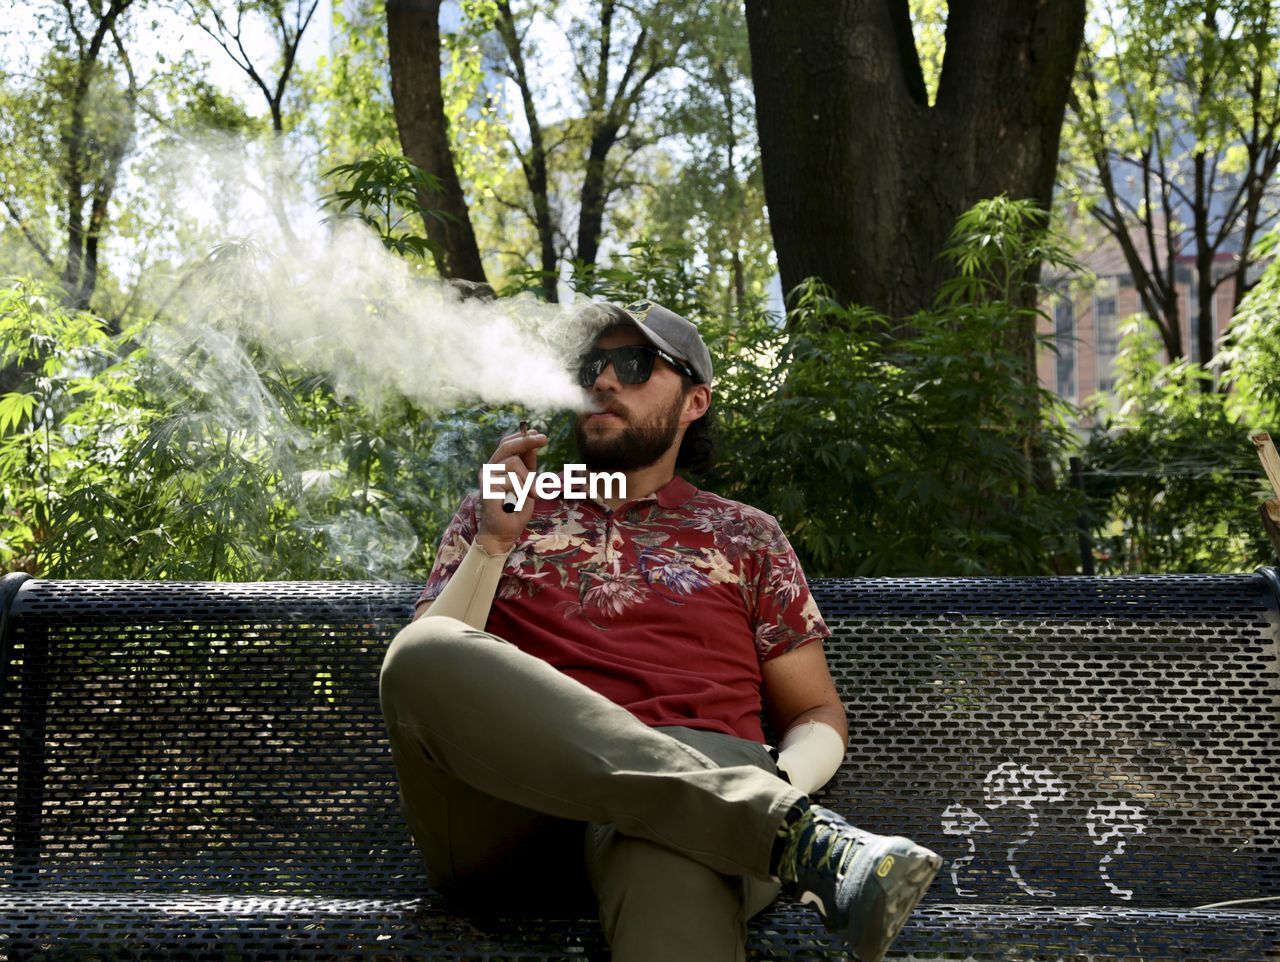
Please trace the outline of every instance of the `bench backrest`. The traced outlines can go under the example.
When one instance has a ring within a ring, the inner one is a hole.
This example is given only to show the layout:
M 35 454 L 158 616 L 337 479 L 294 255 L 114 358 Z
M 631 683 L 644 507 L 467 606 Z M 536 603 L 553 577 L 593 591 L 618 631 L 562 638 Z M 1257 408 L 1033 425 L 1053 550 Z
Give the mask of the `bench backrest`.
M 825 801 L 870 829 L 911 835 L 949 858 L 929 900 L 1085 905 L 1186 906 L 1280 892 L 1280 664 L 1274 571 L 1256 575 L 1158 578 L 868 579 L 814 582 L 815 596 L 834 634 L 827 653 L 850 713 L 851 741 L 845 768 L 824 794 Z M 19 589 L 11 575 L 0 715 L 0 869 L 7 885 L 138 891 L 416 896 L 423 892 L 422 870 L 403 827 L 377 699 L 376 678 L 384 648 L 408 618 L 418 586 L 365 583 L 213 584 L 27 581 Z

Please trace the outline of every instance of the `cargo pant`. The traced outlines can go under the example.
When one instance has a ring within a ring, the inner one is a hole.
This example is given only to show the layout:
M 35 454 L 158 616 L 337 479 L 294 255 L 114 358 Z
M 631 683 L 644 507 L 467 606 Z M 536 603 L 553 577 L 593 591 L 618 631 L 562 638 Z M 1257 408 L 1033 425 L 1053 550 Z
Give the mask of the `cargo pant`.
M 765 746 L 728 735 L 684 728 L 651 729 L 621 707 L 503 640 L 447 617 L 423 617 L 400 632 L 386 653 L 379 686 L 406 820 L 427 867 L 431 887 L 453 898 L 493 910 L 543 907 L 545 894 L 593 890 L 615 962 L 651 962 L 655 959 L 728 962 L 744 958 L 747 919 L 773 901 L 779 886 L 769 877 L 771 855 L 785 814 L 805 796 L 779 777 Z

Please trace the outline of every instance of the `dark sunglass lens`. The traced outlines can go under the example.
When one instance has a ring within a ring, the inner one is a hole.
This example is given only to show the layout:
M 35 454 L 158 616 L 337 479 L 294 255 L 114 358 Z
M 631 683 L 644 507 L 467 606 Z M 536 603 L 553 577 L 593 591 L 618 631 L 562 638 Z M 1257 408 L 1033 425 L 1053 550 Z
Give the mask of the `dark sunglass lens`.
M 629 385 L 638 383 L 644 380 L 646 375 L 643 371 L 644 363 L 643 353 L 636 348 L 627 347 L 615 350 L 613 357 L 616 372 L 620 382 Z
M 578 373 L 581 386 L 589 389 L 595 382 L 603 371 L 608 362 L 608 356 L 602 351 L 592 351 L 581 359 Z
M 613 365 L 616 377 L 620 383 L 630 385 L 646 382 L 651 375 L 656 355 L 655 349 L 639 346 L 627 346 L 613 349 L 597 349 L 583 356 L 578 369 L 578 378 L 582 387 L 591 388 L 611 361 Z
M 648 380 L 652 372 L 657 352 L 652 348 L 641 346 L 635 346 L 622 349 L 628 352 L 625 364 L 627 371 L 625 377 L 620 374 L 620 379 L 629 384 L 636 384 L 643 383 Z

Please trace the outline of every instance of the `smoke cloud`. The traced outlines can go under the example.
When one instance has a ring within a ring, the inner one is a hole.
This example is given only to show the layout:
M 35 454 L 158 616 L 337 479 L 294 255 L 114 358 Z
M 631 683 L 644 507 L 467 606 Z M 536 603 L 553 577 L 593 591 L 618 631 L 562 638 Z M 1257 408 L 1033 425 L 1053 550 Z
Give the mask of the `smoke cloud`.
M 295 165 L 266 148 L 204 139 L 173 150 L 169 160 L 180 172 L 180 203 L 200 224 L 201 233 L 213 241 L 211 255 L 184 276 L 176 310 L 165 312 L 169 322 L 155 332 L 157 345 L 170 352 L 185 339 L 239 338 L 330 377 L 337 391 L 375 407 L 396 394 L 427 410 L 440 411 L 467 404 L 520 405 L 537 413 L 585 409 L 587 401 L 569 372 L 570 363 L 594 328 L 588 311 L 544 304 L 527 295 L 493 301 L 465 297 L 454 286 L 425 274 L 422 266 L 386 249 L 372 228 L 354 219 L 330 217 L 317 200 L 300 189 Z
M 465 297 L 451 285 L 429 275 L 425 265 L 387 250 L 375 232 L 360 221 L 333 217 L 308 185 L 316 161 L 283 156 L 274 144 L 201 137 L 169 149 L 149 167 L 150 193 L 186 252 L 198 251 L 172 276 L 154 280 L 140 294 L 157 318 L 137 331 L 149 349 L 161 390 L 171 389 L 183 401 L 178 419 L 184 439 L 225 439 L 226 451 L 262 479 L 275 477 L 297 513 L 289 525 L 327 547 L 326 576 L 400 578 L 421 556 L 419 533 L 427 519 L 453 509 L 437 492 L 474 487 L 480 466 L 490 455 L 502 432 L 514 428 L 516 415 L 493 409 L 477 417 L 476 408 L 518 407 L 536 419 L 588 404 L 568 367 L 604 319 L 587 304 L 548 305 L 526 296 L 489 301 Z M 423 433 L 430 450 L 415 466 L 423 490 L 401 486 L 385 496 L 354 485 L 343 438 L 330 437 L 294 420 L 270 369 L 272 361 L 296 365 L 327 380 L 341 398 L 357 401 L 373 413 L 400 397 L 417 406 L 431 422 Z M 254 570 L 270 577 L 298 577 L 280 558 L 262 557 Z

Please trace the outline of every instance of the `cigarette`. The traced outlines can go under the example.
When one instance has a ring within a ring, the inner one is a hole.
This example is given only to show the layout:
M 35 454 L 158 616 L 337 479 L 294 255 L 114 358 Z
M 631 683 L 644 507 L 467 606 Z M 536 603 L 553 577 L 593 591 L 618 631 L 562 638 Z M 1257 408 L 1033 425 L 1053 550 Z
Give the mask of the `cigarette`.
M 516 509 L 517 495 L 512 491 L 508 491 L 504 497 L 502 508 L 505 513 L 514 513 Z M 527 435 L 530 426 L 528 421 L 521 420 L 519 424 L 520 431 L 522 435 Z

